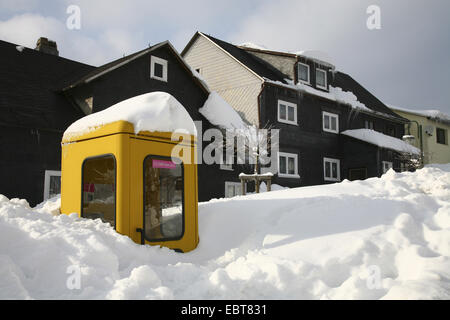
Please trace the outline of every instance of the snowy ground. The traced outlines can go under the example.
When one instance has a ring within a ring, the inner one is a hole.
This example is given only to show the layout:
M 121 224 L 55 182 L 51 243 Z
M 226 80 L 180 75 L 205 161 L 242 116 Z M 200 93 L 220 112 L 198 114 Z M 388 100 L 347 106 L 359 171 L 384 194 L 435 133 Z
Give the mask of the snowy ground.
M 183 254 L 173 252 L 167 249 L 134 244 L 129 238 L 119 235 L 106 224 L 97 221 L 80 219 L 75 216 L 54 216 L 49 212 L 57 210 L 60 200 L 55 199 L 32 209 L 24 200 L 8 199 L 0 195 L 0 298 L 67 299 L 93 298 L 102 299 L 354 299 L 450 299 L 450 165 L 430 166 L 415 173 L 396 174 L 392 170 L 382 177 L 356 182 L 346 182 L 330 185 L 283 190 L 228 199 L 215 200 L 199 205 L 200 243 L 196 250 Z M 79 287 L 74 289 L 74 269 L 81 272 Z

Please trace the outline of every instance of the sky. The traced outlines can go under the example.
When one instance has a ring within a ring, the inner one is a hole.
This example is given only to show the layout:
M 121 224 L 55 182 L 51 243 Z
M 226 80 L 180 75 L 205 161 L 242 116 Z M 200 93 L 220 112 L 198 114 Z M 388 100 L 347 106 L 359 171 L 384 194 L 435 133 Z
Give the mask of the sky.
M 231 0 L 227 1 L 199 0 L 181 1 L 158 0 L 0 0 L 0 39 L 28 47 L 34 48 L 38 38 L 44 36 L 57 42 L 60 56 L 98 66 L 162 41 L 169 40 L 180 53 L 197 30 L 235 44 L 250 42 L 275 50 L 294 52 L 305 50 L 318 50 L 326 52 L 333 60 L 337 69 L 349 74 L 384 103 L 410 109 L 438 109 L 450 115 L 450 1 L 446 0 L 257 0 Z M 373 21 L 373 12 L 367 9 L 374 5 L 379 8 L 379 29 L 368 29 L 367 21 Z M 79 20 L 74 20 L 73 5 L 79 7 Z M 73 21 L 80 21 L 79 27 L 74 27 Z

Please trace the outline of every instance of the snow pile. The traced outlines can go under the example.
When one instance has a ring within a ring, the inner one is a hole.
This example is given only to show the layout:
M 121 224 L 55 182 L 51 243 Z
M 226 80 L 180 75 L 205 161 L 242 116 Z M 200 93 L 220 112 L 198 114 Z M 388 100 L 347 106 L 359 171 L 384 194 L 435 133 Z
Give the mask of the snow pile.
M 80 119 L 69 126 L 64 133 L 63 139 L 67 140 L 90 132 L 96 129 L 100 126 L 123 120 L 132 123 L 136 134 L 141 131 L 152 131 L 169 132 L 177 131 L 196 135 L 196 129 L 193 121 L 186 109 L 171 94 L 164 92 L 152 92 L 130 98 L 120 102 L 102 111 L 91 114 Z
M 226 199 L 213 200 L 199 205 L 199 231 L 201 240 L 196 250 L 183 254 L 166 249 L 135 244 L 127 237 L 117 234 L 112 228 L 98 220 L 81 219 L 73 215 L 55 216 L 30 208 L 24 200 L 0 198 L 0 298 L 89 299 L 357 299 L 450 299 L 450 164 L 426 167 L 414 173 L 396 173 L 391 170 L 382 177 L 353 182 L 344 181 L 337 184 L 283 190 Z M 78 283 L 75 278 L 77 269 L 80 275 Z
M 353 92 L 349 91 L 345 91 L 341 88 L 339 87 L 334 87 L 330 86 L 330 94 L 332 94 L 335 96 L 335 100 L 340 103 L 346 104 L 351 106 L 352 108 L 357 109 L 373 112 L 373 110 L 367 107 L 362 103 L 358 101 L 356 96 Z
M 409 153 L 413 154 L 420 155 L 420 150 L 417 148 L 401 140 L 381 133 L 371 129 L 353 129 L 351 130 L 344 130 L 341 134 L 381 147 L 405 153 Z
M 229 105 L 217 92 L 213 91 L 209 95 L 202 108 L 199 109 L 199 112 L 212 124 L 220 127 L 224 129 L 234 130 L 235 129 L 242 129 L 246 128 L 246 127 L 242 119 L 232 106 Z

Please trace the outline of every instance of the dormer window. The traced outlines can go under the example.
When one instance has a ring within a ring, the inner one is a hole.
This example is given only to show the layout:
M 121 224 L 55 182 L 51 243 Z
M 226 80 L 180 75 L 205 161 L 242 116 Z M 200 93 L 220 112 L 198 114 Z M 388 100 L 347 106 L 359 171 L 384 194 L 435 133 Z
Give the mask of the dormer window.
M 327 83 L 327 74 L 325 70 L 320 69 L 316 69 L 316 87 L 321 89 L 328 90 Z
M 151 56 L 151 78 L 166 82 L 167 82 L 167 67 L 168 65 L 167 60 L 165 60 L 155 56 Z
M 298 65 L 298 81 L 306 84 L 310 84 L 310 69 L 309 65 L 302 63 L 299 62 Z

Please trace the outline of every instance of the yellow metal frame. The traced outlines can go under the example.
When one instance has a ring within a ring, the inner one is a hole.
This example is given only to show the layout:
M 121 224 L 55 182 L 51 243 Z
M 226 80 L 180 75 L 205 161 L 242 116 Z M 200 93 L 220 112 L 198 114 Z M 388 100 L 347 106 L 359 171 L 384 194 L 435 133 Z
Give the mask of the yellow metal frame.
M 197 166 L 194 160 L 196 153 L 196 141 L 194 136 L 185 134 L 176 134 L 181 139 L 177 141 L 171 141 L 171 133 L 165 132 L 140 132 L 135 135 L 133 125 L 125 121 L 119 121 L 101 126 L 92 131 L 77 137 L 62 139 L 61 213 L 68 214 L 76 212 L 80 217 L 82 202 L 82 163 L 88 158 L 110 154 L 114 155 L 116 162 L 116 231 L 129 237 L 137 243 L 141 243 L 141 234 L 136 229 L 144 229 L 144 179 L 143 166 L 144 160 L 148 155 L 166 157 L 171 157 L 172 151 L 176 145 L 188 151 L 188 161 L 183 162 L 184 186 L 184 233 L 181 239 L 169 241 L 153 242 L 145 240 L 145 244 L 159 245 L 186 252 L 195 249 L 199 241 L 198 230 L 198 195 Z

